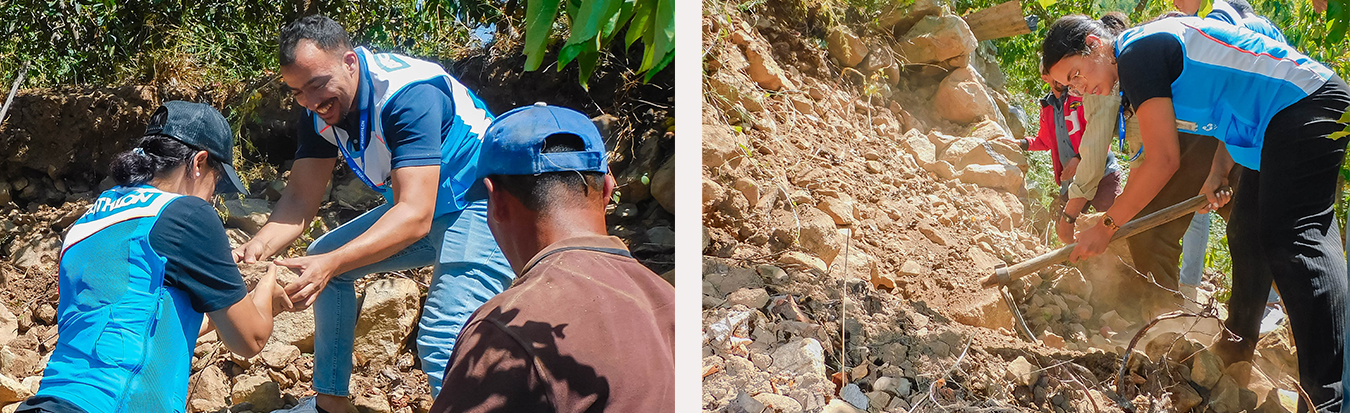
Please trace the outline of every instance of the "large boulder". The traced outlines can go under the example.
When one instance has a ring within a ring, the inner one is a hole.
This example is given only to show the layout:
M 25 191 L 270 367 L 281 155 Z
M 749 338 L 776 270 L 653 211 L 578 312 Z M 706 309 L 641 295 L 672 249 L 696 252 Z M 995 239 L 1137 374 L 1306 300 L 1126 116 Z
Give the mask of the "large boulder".
M 34 237 L 30 234 L 26 234 L 23 238 L 14 240 L 11 244 L 9 254 L 11 262 L 18 267 L 25 270 L 36 268 L 55 268 L 58 263 L 60 251 L 62 246 L 62 238 L 59 233 L 49 232 L 44 235 Z
M 675 158 L 671 155 L 655 172 L 650 179 L 650 192 L 652 197 L 668 212 L 673 214 L 675 210 Z
M 1024 176 L 1021 170 L 1015 166 L 1002 164 L 995 165 L 968 165 L 959 172 L 958 178 L 963 182 L 1014 193 L 1021 191 L 1024 183 Z
M 0 345 L 4 345 L 18 337 L 18 318 L 8 309 L 6 305 L 0 304 Z
M 913 128 L 900 138 L 900 146 L 907 152 L 913 156 L 918 166 L 925 167 L 930 164 L 936 162 L 939 154 L 937 146 L 931 140 Z
M 828 214 L 818 209 L 810 207 L 803 207 L 799 212 L 801 223 L 800 241 L 803 248 L 821 258 L 827 266 L 831 264 L 843 248 L 845 239 L 838 232 L 834 219 Z
M 782 90 L 791 90 L 796 88 L 783 71 L 773 59 L 767 46 L 759 42 L 752 42 L 747 45 L 745 52 L 746 58 L 749 64 L 746 70 L 751 79 L 762 88 L 773 91 Z
M 942 80 L 933 99 L 933 104 L 938 114 L 944 118 L 951 121 L 965 124 L 974 122 L 982 118 L 993 119 L 999 119 L 999 109 L 989 93 L 982 78 L 967 66 L 954 70 Z
M 1207 350 L 1200 350 L 1194 354 L 1190 372 L 1191 372 L 1190 380 L 1203 388 L 1213 390 L 1223 375 L 1223 362 L 1218 356 Z
M 340 205 L 347 208 L 356 209 L 366 209 L 377 205 L 384 199 L 381 195 L 368 187 L 359 179 L 353 177 L 344 183 L 336 185 L 332 191 L 332 199 Z
M 959 56 L 967 56 L 976 50 L 978 43 L 966 22 L 962 18 L 952 15 L 926 16 L 908 31 L 898 44 L 901 52 L 908 63 L 940 63 Z
M 210 364 L 190 378 L 188 394 L 189 406 L 194 410 L 200 412 L 216 412 L 223 408 L 229 407 L 228 398 L 231 392 L 229 378 L 216 364 Z
M 227 214 L 226 225 L 240 229 L 250 234 L 255 234 L 260 228 L 266 224 L 272 210 L 271 206 L 266 200 L 260 199 L 244 198 L 246 199 L 230 199 L 223 202 Z
M 996 290 L 983 289 L 968 299 L 964 300 L 952 310 L 952 319 L 962 324 L 994 330 L 1002 328 L 1013 332 L 1013 315 Z
M 800 376 L 825 376 L 824 351 L 819 341 L 812 338 L 802 338 L 787 343 L 774 350 L 771 355 L 772 363 L 767 370 L 777 373 Z
M 303 352 L 312 353 L 314 349 L 315 319 L 313 306 L 299 312 L 284 312 L 274 317 L 272 334 L 269 340 L 268 346 L 282 344 L 295 346 Z
M 281 408 L 283 404 L 278 383 L 262 376 L 250 376 L 242 375 L 237 378 L 231 392 L 231 399 L 236 404 L 247 402 L 251 403 L 256 411 L 266 412 Z
M 22 401 L 32 396 L 34 392 L 21 382 L 6 375 L 0 374 L 0 404 L 7 404 Z
M 363 365 L 370 363 L 383 364 L 391 364 L 411 332 L 419 315 L 421 290 L 416 282 L 407 278 L 395 277 L 376 280 L 367 285 L 360 312 L 355 329 L 354 355 L 359 363 Z
M 948 162 L 958 169 L 962 169 L 970 165 L 988 165 L 1002 163 L 996 157 L 1002 158 L 1002 155 L 995 152 L 993 146 L 978 138 L 968 137 L 957 140 L 947 147 L 940 159 Z M 1006 162 L 1006 158 L 1001 160 Z
M 831 30 L 827 37 L 827 42 L 830 55 L 837 60 L 845 67 L 851 67 L 856 66 L 863 61 L 868 54 L 868 48 L 859 37 L 855 35 L 848 29 L 842 26 L 837 26 Z
M 720 168 L 736 159 L 744 157 L 744 153 L 741 151 L 733 131 L 724 124 L 705 124 L 703 125 L 702 154 L 702 165 L 712 169 Z

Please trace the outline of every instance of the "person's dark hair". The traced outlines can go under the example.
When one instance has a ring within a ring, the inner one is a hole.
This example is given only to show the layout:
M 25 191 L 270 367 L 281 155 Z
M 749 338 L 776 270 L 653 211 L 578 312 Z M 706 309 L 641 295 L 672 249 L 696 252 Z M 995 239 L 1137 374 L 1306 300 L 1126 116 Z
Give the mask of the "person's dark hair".
M 1058 19 L 1050 26 L 1042 46 L 1042 67 L 1047 71 L 1066 56 L 1085 55 L 1089 53 L 1089 49 L 1086 43 L 1086 38 L 1089 34 L 1098 36 L 1110 43 L 1122 32 L 1129 27 L 1129 20 L 1123 13 L 1111 12 L 1097 20 L 1081 14 L 1066 16 Z
M 548 210 L 590 195 L 594 192 L 602 192 L 604 188 L 604 173 L 589 171 L 573 171 L 569 172 L 553 172 L 536 175 L 489 175 L 495 187 L 505 191 L 521 201 L 524 206 L 533 211 L 541 211 Z M 585 144 L 579 136 L 567 134 L 556 134 L 545 139 L 541 153 L 573 152 L 585 150 Z
M 147 183 L 161 173 L 185 164 L 202 149 L 195 148 L 169 136 L 159 135 L 151 135 L 143 138 L 135 148 L 115 155 L 111 163 L 110 174 L 119 186 L 133 186 Z M 208 157 L 208 165 L 215 170 L 220 171 L 220 163 L 213 158 Z
M 1241 16 L 1239 17 L 1247 17 L 1255 14 L 1254 9 L 1248 1 L 1244 0 L 1216 0 L 1219 1 L 1225 1 L 1231 5 Z
M 296 62 L 295 50 L 300 40 L 311 40 L 322 50 L 329 52 L 340 51 L 346 51 L 351 49 L 349 35 L 341 25 L 333 20 L 323 15 L 310 15 L 297 20 L 287 25 L 281 30 L 278 41 L 280 66 L 287 66 Z
M 1114 35 L 1118 35 L 1126 30 L 1130 27 L 1129 17 L 1125 14 L 1121 12 L 1113 11 L 1105 14 L 1099 19 L 1105 27 Z
M 1169 18 L 1186 17 L 1191 17 L 1191 15 L 1188 15 L 1183 12 L 1176 10 L 1172 10 L 1163 13 L 1156 17 L 1144 23 L 1146 24 Z

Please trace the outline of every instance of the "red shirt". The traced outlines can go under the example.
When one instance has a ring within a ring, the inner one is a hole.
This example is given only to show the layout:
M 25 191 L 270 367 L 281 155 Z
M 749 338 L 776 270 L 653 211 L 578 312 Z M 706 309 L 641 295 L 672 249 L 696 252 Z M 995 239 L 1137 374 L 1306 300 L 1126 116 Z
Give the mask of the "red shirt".
M 511 288 L 486 302 L 463 327 L 446 372 L 442 390 L 430 411 L 435 413 L 458 412 L 674 412 L 674 288 L 630 256 L 620 238 L 605 236 L 574 237 L 552 244 L 535 256 Z
M 1040 126 L 1037 136 L 1028 140 L 1028 150 L 1050 150 L 1054 175 L 1057 184 L 1062 183 L 1061 174 L 1064 166 L 1060 163 L 1059 148 L 1057 141 L 1057 127 L 1053 107 L 1049 105 L 1042 105 L 1040 115 Z M 1070 137 L 1071 145 L 1077 153 L 1085 127 L 1085 116 L 1081 98 L 1073 95 L 1067 95 L 1064 101 L 1064 113 L 1065 125 Z

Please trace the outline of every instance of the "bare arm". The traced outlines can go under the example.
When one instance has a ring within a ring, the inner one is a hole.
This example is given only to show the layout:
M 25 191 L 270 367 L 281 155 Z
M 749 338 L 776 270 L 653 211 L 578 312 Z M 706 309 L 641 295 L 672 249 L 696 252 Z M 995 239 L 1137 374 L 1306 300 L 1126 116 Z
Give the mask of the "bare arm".
M 1171 99 L 1158 97 L 1147 100 L 1137 110 L 1143 142 L 1149 153 L 1131 172 L 1129 180 L 1111 208 L 1105 213 L 1118 225 L 1122 225 L 1137 215 L 1157 194 L 1179 167 L 1180 151 Z M 1105 250 L 1114 231 L 1100 224 L 1079 233 L 1077 246 L 1069 259 L 1076 261 L 1099 254 Z
M 1180 150 L 1175 117 L 1171 98 L 1152 98 L 1140 105 L 1135 115 L 1139 117 L 1141 133 L 1144 144 L 1149 150 L 1149 155 L 1142 160 L 1139 165 L 1131 170 L 1129 181 L 1116 201 L 1107 212 L 1117 223 L 1122 224 L 1132 219 L 1152 200 L 1171 178 L 1179 166 Z
M 231 351 L 246 357 L 251 357 L 259 353 L 266 344 L 272 332 L 273 322 L 273 315 L 277 313 L 277 308 L 285 309 L 289 307 L 289 302 L 285 300 L 284 294 L 277 294 L 279 288 L 276 282 L 276 268 L 272 267 L 259 281 L 254 290 L 243 299 L 227 308 L 208 313 L 208 321 L 202 328 L 200 333 L 204 334 L 214 328 L 219 331 L 220 338 Z
M 248 242 L 234 250 L 234 257 L 237 262 L 253 263 L 275 255 L 300 236 L 318 211 L 332 174 L 337 158 L 303 158 L 295 160 L 286 186 L 267 224 Z
M 280 260 L 276 263 L 301 271 L 301 276 L 297 281 L 287 286 L 286 291 L 292 301 L 301 308 L 310 305 L 332 276 L 383 260 L 425 236 L 429 232 L 434 215 L 440 169 L 439 165 L 397 168 L 391 174 L 394 205 L 366 231 L 338 249 L 324 254 Z
M 1085 114 L 1085 127 L 1078 149 L 1081 159 L 1074 173 L 1069 173 L 1073 178 L 1069 188 L 1069 197 L 1092 200 L 1095 195 L 1100 181 L 1103 176 L 1111 154 L 1110 147 L 1111 139 L 1117 131 L 1120 102 L 1120 95 L 1088 95 L 1083 97 L 1083 107 Z
M 1208 204 L 1200 209 L 1199 213 L 1204 213 L 1217 210 L 1222 207 L 1230 201 L 1233 193 L 1228 181 L 1228 176 L 1235 163 L 1228 152 L 1225 145 L 1220 144 L 1216 150 L 1212 161 L 1210 173 L 1202 187 L 1201 194 L 1207 195 Z

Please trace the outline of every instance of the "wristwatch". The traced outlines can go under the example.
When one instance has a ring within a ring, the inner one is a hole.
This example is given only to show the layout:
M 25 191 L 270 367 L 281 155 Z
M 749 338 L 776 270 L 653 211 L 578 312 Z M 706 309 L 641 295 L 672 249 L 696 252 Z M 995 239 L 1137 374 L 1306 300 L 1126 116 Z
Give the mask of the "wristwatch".
M 1113 218 L 1107 214 L 1103 214 L 1102 224 L 1104 225 L 1113 232 L 1119 231 L 1121 227 L 1115 223 Z
M 1070 224 L 1075 224 L 1076 222 L 1076 217 L 1068 215 L 1066 211 L 1061 211 L 1061 217 L 1062 215 L 1064 221 Z

